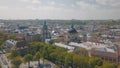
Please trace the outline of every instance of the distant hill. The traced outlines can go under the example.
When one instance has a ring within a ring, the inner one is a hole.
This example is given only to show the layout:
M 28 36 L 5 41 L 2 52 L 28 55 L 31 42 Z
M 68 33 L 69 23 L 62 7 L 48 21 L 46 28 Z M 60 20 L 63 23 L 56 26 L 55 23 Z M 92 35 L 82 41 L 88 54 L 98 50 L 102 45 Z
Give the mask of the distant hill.
M 46 20 L 48 24 L 57 24 L 55 23 L 64 24 L 69 24 L 67 25 L 71 24 L 75 24 L 84 25 L 88 23 L 94 23 L 92 22 L 96 23 L 100 23 L 106 25 L 104 24 L 108 25 L 106 24 L 111 24 L 115 25 L 116 24 L 120 24 L 120 20 L 73 20 L 75 19 L 71 20 L 53 20 L 47 19 L 49 20 Z M 15 24 L 13 23 L 17 24 L 15 23 L 20 24 L 20 23 L 23 24 L 29 23 L 32 24 L 41 24 L 45 21 L 43 20 L 36 19 L 34 20 L 31 19 L 27 20 L 4 20 L 0 19 L 0 23 L 8 23 Z

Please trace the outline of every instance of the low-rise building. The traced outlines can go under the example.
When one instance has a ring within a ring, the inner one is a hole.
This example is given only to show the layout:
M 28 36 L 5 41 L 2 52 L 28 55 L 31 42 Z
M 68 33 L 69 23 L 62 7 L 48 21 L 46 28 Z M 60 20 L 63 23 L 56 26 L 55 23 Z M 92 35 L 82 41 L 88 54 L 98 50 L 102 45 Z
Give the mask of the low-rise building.
M 119 48 L 115 45 L 111 43 L 112 44 L 109 44 L 105 43 L 107 44 L 98 43 L 90 42 L 78 43 L 70 42 L 69 45 L 72 46 L 86 49 L 87 51 L 88 49 L 88 53 L 90 57 L 95 56 L 103 59 L 104 60 L 108 61 L 109 62 L 119 63 L 120 62 L 120 58 L 119 60 L 120 57 L 120 53 L 119 55 L 120 49 L 120 48 Z
M 15 50 L 19 51 L 21 56 L 22 56 L 26 54 L 28 50 L 28 45 L 26 41 L 25 40 L 17 41 L 10 39 L 11 40 L 7 40 L 6 43 L 6 49 L 7 51 L 11 50 Z
M 6 49 L 7 51 L 13 49 L 14 47 L 15 45 L 16 47 L 17 41 L 10 39 L 11 40 L 7 40 L 5 44 L 6 44 Z
M 42 40 L 41 35 L 41 34 L 29 33 L 28 32 L 25 36 L 25 40 L 28 42 L 38 41 Z
M 74 47 L 67 45 L 66 45 L 62 43 L 54 43 L 55 46 L 62 47 L 68 49 L 68 52 L 73 52 L 75 48 L 76 47 Z
M 22 41 L 18 41 L 14 49 L 19 51 L 21 56 L 24 56 L 28 51 L 28 43 L 24 40 L 20 40 Z

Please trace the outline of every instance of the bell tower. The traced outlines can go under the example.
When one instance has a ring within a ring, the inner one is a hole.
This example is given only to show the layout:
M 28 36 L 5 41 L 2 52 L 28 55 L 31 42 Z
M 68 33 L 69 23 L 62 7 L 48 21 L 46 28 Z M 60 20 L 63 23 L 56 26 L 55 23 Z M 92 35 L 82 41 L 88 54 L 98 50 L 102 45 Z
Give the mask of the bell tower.
M 50 32 L 48 31 L 48 27 L 46 23 L 46 20 L 45 20 L 43 25 L 42 32 L 42 40 L 44 43 L 46 39 L 51 39 Z

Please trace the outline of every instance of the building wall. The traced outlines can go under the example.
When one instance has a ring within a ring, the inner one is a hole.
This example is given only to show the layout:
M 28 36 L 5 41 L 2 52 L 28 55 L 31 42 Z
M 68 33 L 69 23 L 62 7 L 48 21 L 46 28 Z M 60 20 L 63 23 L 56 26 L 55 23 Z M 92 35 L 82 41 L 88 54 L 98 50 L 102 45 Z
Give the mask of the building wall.
M 117 54 L 117 53 L 104 52 L 95 50 L 91 50 L 90 53 L 91 56 L 95 56 L 100 58 L 109 62 L 118 63 L 120 62 L 119 59 L 118 55 Z
M 35 34 L 37 35 L 31 35 L 25 36 L 25 40 L 28 42 L 39 41 L 42 39 L 40 34 Z
M 13 48 L 16 44 L 17 41 L 13 40 L 7 40 L 5 44 L 6 45 L 6 49 L 9 50 Z

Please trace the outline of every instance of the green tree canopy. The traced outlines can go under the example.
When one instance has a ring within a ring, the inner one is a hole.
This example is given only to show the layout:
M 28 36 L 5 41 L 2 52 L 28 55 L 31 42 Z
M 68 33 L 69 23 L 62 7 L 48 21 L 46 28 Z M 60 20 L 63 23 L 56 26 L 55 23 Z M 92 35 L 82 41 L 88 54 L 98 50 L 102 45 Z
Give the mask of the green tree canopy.
M 30 68 L 30 61 L 32 61 L 32 55 L 30 54 L 28 54 L 24 56 L 24 61 L 25 63 L 28 62 L 28 68 Z
M 15 57 L 11 62 L 14 66 L 14 68 L 19 68 L 19 67 L 22 62 L 21 58 L 19 57 Z

